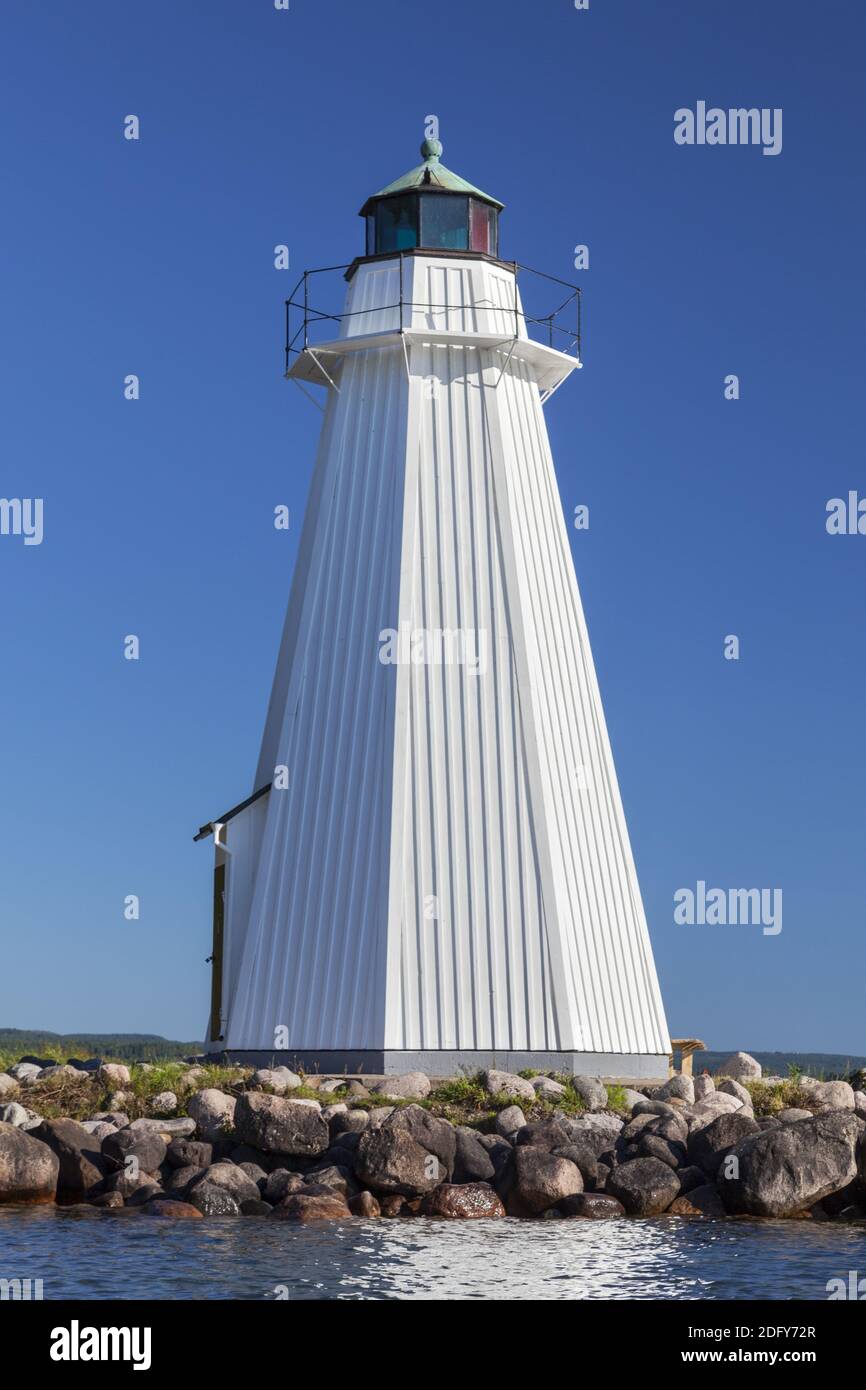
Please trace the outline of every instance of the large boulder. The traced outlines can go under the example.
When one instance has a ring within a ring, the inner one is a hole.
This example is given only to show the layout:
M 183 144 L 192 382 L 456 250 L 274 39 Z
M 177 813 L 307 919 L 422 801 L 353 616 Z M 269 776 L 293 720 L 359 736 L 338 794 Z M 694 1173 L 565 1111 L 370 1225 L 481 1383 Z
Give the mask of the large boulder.
M 856 1109 L 854 1090 L 847 1081 L 836 1081 L 816 1082 L 809 1090 L 808 1096 L 809 1102 L 817 1112 L 823 1112 L 837 1110 L 847 1110 L 852 1111 Z
M 755 1058 L 744 1052 L 736 1052 L 729 1057 L 717 1068 L 716 1075 L 720 1077 L 725 1077 L 740 1081 L 761 1079 L 762 1073 L 762 1068 Z
M 700 1101 L 713 1093 L 715 1089 L 715 1083 L 712 1077 L 707 1073 L 694 1078 L 693 1082 L 694 1098 L 695 1101 Z
M 536 1100 L 536 1093 L 530 1081 L 511 1073 L 491 1069 L 483 1072 L 482 1077 L 482 1084 L 487 1091 L 492 1094 L 500 1094 L 520 1100 L 524 1100 L 531 1104 Z
M 668 1209 L 670 1214 L 683 1216 L 724 1217 L 727 1213 L 717 1190 L 713 1184 L 705 1184 L 689 1190 L 688 1195 L 682 1194 L 673 1201 Z
M 508 1139 L 513 1140 L 519 1130 L 526 1126 L 526 1118 L 521 1108 L 515 1104 L 504 1108 L 497 1115 L 495 1121 L 495 1128 L 498 1135 Z
M 752 1116 L 738 1111 L 719 1115 L 707 1125 L 694 1131 L 689 1138 L 688 1151 L 689 1162 L 700 1167 L 710 1177 L 715 1177 L 726 1155 L 740 1142 L 748 1136 L 760 1132 L 759 1126 Z
M 496 1218 L 506 1216 L 505 1207 L 494 1189 L 486 1182 L 473 1182 L 465 1184 L 442 1184 L 424 1197 L 421 1204 L 420 1213 L 425 1216 L 458 1219 Z
M 207 1141 L 211 1141 L 224 1137 L 232 1128 L 237 1103 L 235 1097 L 229 1096 L 214 1088 L 206 1088 L 191 1095 L 187 1101 L 187 1113 L 195 1122 L 196 1128 L 201 1138 Z
M 205 1216 L 240 1216 L 240 1204 L 234 1195 L 218 1185 L 203 1181 L 193 1185 L 189 1193 L 189 1202 Z
M 128 1085 L 132 1079 L 129 1068 L 123 1064 L 115 1063 L 102 1063 L 96 1073 L 98 1079 L 103 1085 L 112 1087 Z
M 455 1132 L 456 1146 L 453 1176 L 456 1184 L 482 1183 L 489 1182 L 495 1175 L 495 1167 L 486 1148 L 482 1144 L 476 1131 L 464 1126 L 458 1126 Z
M 240 1140 L 266 1153 L 276 1153 L 297 1156 L 315 1156 L 327 1149 L 329 1142 L 329 1128 L 319 1109 L 294 1100 L 258 1092 L 248 1092 L 238 1099 L 234 1117 L 234 1128 Z
M 620 1117 L 606 1113 L 594 1114 L 590 1113 L 571 1118 L 566 1121 L 571 1134 L 575 1139 L 579 1134 L 590 1133 L 595 1133 L 607 1135 L 611 1143 L 619 1136 L 623 1129 L 625 1123 Z
M 173 1139 L 167 1148 L 166 1159 L 169 1164 L 176 1168 L 183 1168 L 194 1166 L 203 1168 L 210 1166 L 213 1156 L 213 1145 L 207 1142 L 184 1139 Z
M 456 1153 L 456 1137 L 454 1129 L 448 1122 L 433 1116 L 419 1106 L 412 1105 L 395 1111 L 376 1129 L 369 1128 L 362 1133 L 355 1155 L 355 1172 L 360 1181 L 379 1193 L 421 1197 L 452 1177 Z
M 564 1216 L 594 1219 L 607 1219 L 624 1217 L 626 1213 L 622 1204 L 610 1194 L 584 1192 L 565 1199 L 559 1206 L 559 1210 Z
M 201 1178 L 191 1185 L 189 1189 L 191 1193 L 202 1182 L 221 1189 L 231 1194 L 239 1204 L 247 1198 L 258 1199 L 261 1195 L 257 1184 L 239 1167 L 229 1162 L 220 1162 L 206 1169 Z
M 672 1168 L 677 1169 L 686 1164 L 686 1146 L 679 1140 L 665 1138 L 658 1134 L 645 1132 L 638 1144 L 638 1156 L 657 1158 Z
M 53 1202 L 55 1196 L 61 1160 L 53 1150 L 18 1127 L 0 1122 L 0 1204 Z
M 255 1071 L 251 1079 L 252 1088 L 267 1086 L 277 1093 L 282 1094 L 289 1090 L 296 1089 L 302 1085 L 302 1078 L 296 1073 L 285 1067 L 277 1068 L 263 1068 Z
M 608 1095 L 606 1087 L 597 1078 L 577 1075 L 571 1078 L 571 1084 L 576 1093 L 580 1096 L 589 1111 L 597 1111 L 602 1110 L 608 1105 Z
M 431 1091 L 431 1083 L 428 1077 L 423 1072 L 415 1071 L 403 1075 L 383 1078 L 371 1088 L 374 1094 L 393 1098 L 415 1100 L 425 1099 Z
M 689 1131 L 694 1132 L 713 1122 L 720 1114 L 731 1113 L 743 1109 L 742 1104 L 736 1097 L 717 1091 L 710 1096 L 692 1106 L 687 1108 L 684 1117 L 687 1121 Z
M 672 1098 L 682 1099 L 691 1105 L 695 1100 L 695 1089 L 692 1077 L 685 1074 L 675 1074 L 664 1085 L 656 1089 L 653 1093 L 653 1099 L 668 1101 Z
M 42 1068 L 41 1064 L 30 1062 L 22 1061 L 8 1068 L 8 1075 L 12 1077 L 16 1082 L 21 1083 L 32 1082 L 37 1079 Z
M 515 1134 L 515 1143 L 520 1146 L 528 1145 L 549 1152 L 562 1147 L 570 1142 L 571 1136 L 569 1128 L 555 1117 L 554 1119 L 526 1125 Z
M 556 1156 L 541 1149 L 524 1145 L 514 1148 L 509 1190 L 507 1197 L 507 1213 L 516 1216 L 534 1216 L 556 1206 L 566 1198 L 581 1193 L 583 1189 L 583 1178 L 577 1165 L 568 1159 Z
M 166 1157 L 167 1147 L 159 1132 L 144 1130 L 134 1130 L 129 1126 L 107 1136 L 102 1143 L 102 1153 L 109 1162 L 109 1168 L 115 1169 L 123 1167 L 136 1171 L 130 1161 L 134 1159 L 139 1171 L 156 1172 Z
M 718 1186 L 728 1211 L 767 1217 L 790 1217 L 847 1185 L 857 1174 L 856 1150 L 862 1126 L 853 1112 L 838 1110 L 748 1136 L 736 1145 L 730 1154 L 737 1159 L 736 1176 L 724 1177 L 724 1167 L 720 1173 Z
M 59 1162 L 57 1186 L 57 1199 L 62 1202 L 80 1202 L 88 1190 L 101 1181 L 107 1173 L 109 1166 L 102 1153 L 99 1140 L 75 1120 L 61 1118 L 43 1121 L 32 1133 L 33 1137 L 45 1144 L 57 1155 Z
M 4 1100 L 15 1094 L 19 1091 L 19 1084 L 13 1077 L 6 1073 L 0 1073 L 0 1100 Z
M 271 1213 L 271 1219 L 284 1220 L 305 1224 L 326 1220 L 344 1220 L 350 1218 L 351 1213 L 347 1204 L 337 1191 L 330 1193 L 308 1193 L 300 1192 L 288 1195 Z
M 630 1214 L 646 1216 L 656 1215 L 666 1210 L 679 1193 L 680 1185 L 676 1173 L 669 1165 L 654 1157 L 639 1157 L 619 1165 L 612 1170 L 607 1180 L 606 1191 L 618 1199 Z
M 717 1093 L 732 1096 L 739 1101 L 742 1106 L 752 1109 L 752 1098 L 748 1090 L 738 1081 L 730 1078 L 726 1078 L 720 1082 Z

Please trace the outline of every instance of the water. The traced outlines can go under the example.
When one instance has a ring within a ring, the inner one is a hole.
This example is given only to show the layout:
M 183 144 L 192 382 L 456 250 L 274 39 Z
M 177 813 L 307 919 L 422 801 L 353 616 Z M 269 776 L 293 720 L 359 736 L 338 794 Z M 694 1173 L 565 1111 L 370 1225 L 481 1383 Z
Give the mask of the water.
M 856 1269 L 866 1276 L 866 1228 L 810 1222 L 691 1222 L 672 1217 L 647 1220 L 520 1222 L 512 1219 L 466 1222 L 411 1220 L 358 1221 L 304 1227 L 257 1218 L 190 1221 L 169 1224 L 136 1212 L 46 1207 L 0 1207 L 0 1277 L 43 1279 L 45 1299 L 313 1299 L 552 1300 L 579 1299 L 827 1299 L 826 1282 Z

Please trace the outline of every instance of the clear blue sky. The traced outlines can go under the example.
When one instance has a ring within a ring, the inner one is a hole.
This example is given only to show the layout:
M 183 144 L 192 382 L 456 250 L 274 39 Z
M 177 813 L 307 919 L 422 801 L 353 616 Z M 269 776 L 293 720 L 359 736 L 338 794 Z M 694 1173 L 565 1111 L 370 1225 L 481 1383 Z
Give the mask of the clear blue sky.
M 191 842 L 197 826 L 249 794 L 321 416 L 281 374 L 281 303 L 295 277 L 273 269 L 273 245 L 288 243 L 294 269 L 347 261 L 362 249 L 361 202 L 414 164 L 426 114 L 439 116 L 446 164 L 503 200 L 502 254 L 570 279 L 574 244 L 587 242 L 585 366 L 546 407 L 564 506 L 590 505 L 590 531 L 573 534 L 573 547 L 672 1033 L 720 1046 L 866 1051 L 863 1004 L 866 910 L 864 685 L 866 537 L 828 537 L 826 500 L 866 486 L 863 444 L 863 6 L 853 1 L 767 0 L 716 5 L 597 0 L 582 14 L 567 0 L 443 0 L 431 9 L 390 0 L 292 0 L 288 14 L 264 0 L 150 0 L 144 5 L 8 2 L 2 10 L 3 495 L 45 498 L 44 544 L 0 536 L 1 1025 L 202 1036 L 209 991 L 211 845 Z M 783 152 L 674 145 L 673 111 L 697 103 L 783 108 Z M 673 893 L 702 879 L 712 886 L 782 888 L 784 930 L 674 925 Z M 288 503 L 296 524 L 287 536 L 271 526 L 274 505 Z M 123 400 L 125 374 L 141 375 L 141 401 Z M 123 660 L 125 634 L 141 637 L 141 661 Z M 141 921 L 124 921 L 123 898 L 140 894 Z M 725 374 L 740 375 L 741 400 L 723 400 Z M 741 637 L 740 662 L 722 659 L 727 633 Z M 141 141 L 123 140 L 123 118 L 140 116 Z

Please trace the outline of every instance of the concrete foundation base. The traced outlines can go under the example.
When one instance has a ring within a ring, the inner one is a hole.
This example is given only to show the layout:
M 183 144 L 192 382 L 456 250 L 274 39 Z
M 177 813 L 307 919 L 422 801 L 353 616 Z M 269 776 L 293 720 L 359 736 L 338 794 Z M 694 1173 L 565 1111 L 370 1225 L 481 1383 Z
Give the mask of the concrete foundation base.
M 637 1080 L 665 1080 L 668 1074 L 668 1057 L 664 1054 L 633 1054 L 515 1051 L 398 1051 L 371 1049 L 329 1051 L 297 1049 L 279 1051 L 220 1049 L 218 1044 L 212 1044 L 214 1051 L 220 1051 L 225 1060 L 258 1067 L 286 1066 L 306 1073 L 392 1076 L 418 1070 L 431 1077 L 443 1077 L 490 1068 L 514 1073 L 530 1068 L 542 1072 L 556 1071 L 574 1075 Z

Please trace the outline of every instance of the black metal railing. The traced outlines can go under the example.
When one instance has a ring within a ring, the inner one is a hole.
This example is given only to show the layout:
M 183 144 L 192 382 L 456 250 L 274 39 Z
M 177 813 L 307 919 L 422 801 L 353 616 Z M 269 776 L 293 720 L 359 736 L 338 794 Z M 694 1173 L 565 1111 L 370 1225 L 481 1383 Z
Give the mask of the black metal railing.
M 398 311 L 399 330 L 404 329 L 404 310 L 441 313 L 465 315 L 469 311 L 480 311 L 513 318 L 513 334 L 504 336 L 503 341 L 508 342 L 519 338 L 522 323 L 528 337 L 530 326 L 541 330 L 534 340 L 544 339 L 548 345 L 582 362 L 582 292 L 579 286 L 516 262 L 501 263 L 513 271 L 514 297 L 512 305 L 474 304 L 438 304 L 428 301 L 417 301 L 405 298 L 403 269 L 405 256 L 414 252 L 395 252 L 393 257 L 381 257 L 383 261 L 399 258 L 399 288 L 397 300 L 392 303 L 369 305 L 357 310 L 333 312 L 314 306 L 311 299 L 311 283 L 315 277 L 344 272 L 356 263 L 305 270 L 285 302 L 285 374 L 289 372 L 293 359 L 326 338 L 315 336 L 323 325 L 335 325 L 337 329 L 349 319 Z M 529 275 L 570 291 L 549 313 L 533 314 L 518 300 L 518 277 L 523 287 Z

